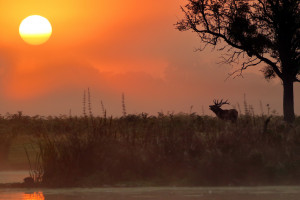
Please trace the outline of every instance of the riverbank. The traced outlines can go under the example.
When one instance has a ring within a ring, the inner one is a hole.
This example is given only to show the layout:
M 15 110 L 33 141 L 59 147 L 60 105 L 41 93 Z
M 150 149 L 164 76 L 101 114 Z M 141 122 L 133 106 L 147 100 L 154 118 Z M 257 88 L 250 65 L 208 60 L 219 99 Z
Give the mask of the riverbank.
M 192 200 L 196 199 L 217 200 L 222 200 L 226 199 L 235 200 L 245 199 L 258 200 L 262 199 L 267 200 L 300 199 L 300 186 L 277 186 L 273 187 L 267 186 L 269 187 L 146 187 L 124 188 L 73 188 L 51 189 L 27 189 L 23 188 L 17 189 L 0 189 L 0 199 L 11 200 L 22 199 L 27 200 L 38 199 L 57 200 L 55 199 L 66 200 L 79 200 L 102 199 L 112 199 L 133 200 L 137 199 L 144 200 L 142 199 L 153 200 Z

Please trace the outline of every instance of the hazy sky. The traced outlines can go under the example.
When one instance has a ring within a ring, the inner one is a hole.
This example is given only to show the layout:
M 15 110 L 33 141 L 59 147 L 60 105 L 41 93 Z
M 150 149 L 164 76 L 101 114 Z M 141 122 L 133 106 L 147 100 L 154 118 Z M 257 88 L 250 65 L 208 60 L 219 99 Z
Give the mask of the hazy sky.
M 278 80 L 267 82 L 259 71 L 262 66 L 258 66 L 244 73 L 244 78 L 227 79 L 227 74 L 235 69 L 231 66 L 218 64 L 222 52 L 212 51 L 210 47 L 201 52 L 194 52 L 201 45 L 196 35 L 190 32 L 180 32 L 175 29 L 174 25 L 181 16 L 180 5 L 184 5 L 185 0 L 163 0 L 159 1 L 145 0 L 55 0 L 48 1 L 32 0 L 0 0 L 0 25 L 1 29 L 0 48 L 0 113 L 23 111 L 27 115 L 51 115 L 68 114 L 71 109 L 72 114 L 81 115 L 83 94 L 85 89 L 90 88 L 92 108 L 95 115 L 101 115 L 101 99 L 109 115 L 118 116 L 122 114 L 121 99 L 122 92 L 124 92 L 127 112 L 132 113 L 146 112 L 152 114 L 159 112 L 189 112 L 192 105 L 195 112 L 208 114 L 212 114 L 208 107 L 214 98 L 221 98 L 228 99 L 233 105 L 240 104 L 243 110 L 244 93 L 246 94 L 247 102 L 254 106 L 256 115 L 261 113 L 260 100 L 266 113 L 266 103 L 278 112 L 282 114 L 282 86 Z M 33 46 L 25 43 L 18 34 L 19 23 L 28 16 L 33 14 L 42 15 L 50 20 L 53 30 L 53 34 L 47 43 L 39 46 Z M 295 84 L 295 113 L 300 115 L 300 89 L 299 84 Z

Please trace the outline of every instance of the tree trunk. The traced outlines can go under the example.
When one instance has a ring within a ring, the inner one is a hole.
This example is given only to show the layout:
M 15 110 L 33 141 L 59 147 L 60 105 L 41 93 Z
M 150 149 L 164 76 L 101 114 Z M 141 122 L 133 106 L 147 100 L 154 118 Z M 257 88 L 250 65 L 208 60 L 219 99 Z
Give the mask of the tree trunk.
M 290 123 L 294 121 L 295 120 L 294 107 L 294 100 L 293 81 L 287 80 L 289 81 L 283 81 L 283 87 L 284 91 L 283 100 L 283 107 L 284 119 L 285 121 Z

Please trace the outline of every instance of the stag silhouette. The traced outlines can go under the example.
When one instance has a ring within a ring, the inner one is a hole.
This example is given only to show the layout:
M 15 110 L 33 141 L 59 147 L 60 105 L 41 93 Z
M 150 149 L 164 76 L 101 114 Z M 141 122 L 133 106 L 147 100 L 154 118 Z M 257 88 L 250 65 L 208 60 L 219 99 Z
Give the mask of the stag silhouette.
M 224 103 L 223 100 L 223 98 L 220 102 L 217 100 L 213 100 L 214 104 L 209 106 L 210 110 L 212 110 L 217 116 L 219 118 L 223 120 L 229 120 L 233 122 L 235 122 L 237 120 L 238 116 L 238 111 L 235 109 L 225 110 L 221 109 L 221 106 L 225 104 L 229 104 L 227 99 Z

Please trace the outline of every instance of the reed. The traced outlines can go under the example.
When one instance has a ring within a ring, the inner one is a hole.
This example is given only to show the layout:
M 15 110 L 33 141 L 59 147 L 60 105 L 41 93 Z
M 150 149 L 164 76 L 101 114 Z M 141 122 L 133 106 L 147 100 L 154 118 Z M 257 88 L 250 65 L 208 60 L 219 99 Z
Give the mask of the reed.
M 9 150 L 13 139 L 15 137 L 13 133 L 5 132 L 4 132 L 0 130 L 0 163 L 4 163 L 7 162 Z M 0 167 L 1 169 L 1 165 Z
M 165 115 L 149 116 L 143 113 L 138 115 L 129 115 L 119 118 L 90 118 L 88 122 L 82 118 L 71 119 L 76 121 L 68 132 L 53 135 L 45 134 L 40 144 L 42 162 L 44 170 L 43 183 L 48 186 L 79 186 L 127 184 L 138 184 L 145 183 L 155 185 L 231 185 L 282 184 L 292 184 L 299 183 L 300 165 L 300 121 L 298 117 L 294 125 L 285 124 L 280 117 L 272 117 L 271 121 L 267 116 L 241 116 L 235 124 L 207 116 L 199 116 L 195 114 L 186 114 L 182 113 Z M 78 127 L 87 122 L 84 129 Z
M 18 114 L 10 115 L 0 118 L 1 134 L 8 133 L 15 137 L 26 135 L 34 140 L 38 155 L 30 157 L 36 160 L 35 164 L 31 163 L 31 175 L 43 186 L 63 187 L 70 186 L 135 185 L 176 185 L 180 186 L 193 185 L 261 185 L 284 184 L 300 184 L 300 117 L 296 118 L 294 124 L 286 124 L 281 116 L 255 115 L 240 115 L 236 123 L 226 122 L 210 116 L 200 116 L 193 112 L 176 114 L 172 113 L 166 114 L 161 112 L 155 116 L 151 116 L 146 113 L 116 117 L 81 117 L 71 116 L 47 117 L 37 116 L 31 117 Z

